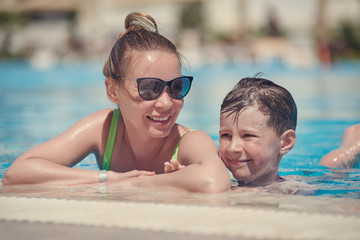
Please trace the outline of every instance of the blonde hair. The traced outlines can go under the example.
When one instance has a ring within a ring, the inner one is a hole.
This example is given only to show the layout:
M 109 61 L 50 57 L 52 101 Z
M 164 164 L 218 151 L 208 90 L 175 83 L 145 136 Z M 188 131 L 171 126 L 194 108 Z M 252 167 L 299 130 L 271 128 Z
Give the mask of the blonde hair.
M 110 77 L 115 78 L 124 77 L 131 64 L 132 60 L 130 52 L 155 51 L 163 51 L 176 54 L 180 61 L 180 55 L 177 51 L 176 47 L 170 40 L 158 33 L 157 23 L 150 15 L 142 13 L 135 12 L 127 15 L 125 22 L 125 30 L 117 36 L 115 43 L 103 68 L 103 73 L 107 79 Z

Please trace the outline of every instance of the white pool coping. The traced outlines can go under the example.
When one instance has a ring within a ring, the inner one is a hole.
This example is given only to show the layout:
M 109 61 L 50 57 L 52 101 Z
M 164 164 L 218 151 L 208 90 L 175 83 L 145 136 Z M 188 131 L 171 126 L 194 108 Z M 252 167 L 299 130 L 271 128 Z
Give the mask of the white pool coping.
M 230 206 L 190 205 L 147 202 L 121 201 L 85 200 L 8 196 L 0 196 L 0 220 L 7 221 L 61 224 L 118 228 L 125 229 L 158 231 L 172 233 L 183 233 L 210 236 L 219 236 L 263 239 L 359 239 L 360 233 L 360 214 L 339 213 L 319 211 L 303 211 L 255 206 Z

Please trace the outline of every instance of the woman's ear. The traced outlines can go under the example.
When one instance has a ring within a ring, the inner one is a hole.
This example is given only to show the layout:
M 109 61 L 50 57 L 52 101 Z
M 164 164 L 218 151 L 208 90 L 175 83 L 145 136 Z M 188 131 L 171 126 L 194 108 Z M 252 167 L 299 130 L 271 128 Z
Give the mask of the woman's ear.
M 118 104 L 119 102 L 119 84 L 112 78 L 106 78 L 105 80 L 105 84 L 108 97 L 112 102 Z
M 284 155 L 290 151 L 294 146 L 296 142 L 297 137 L 295 131 L 291 129 L 290 129 L 286 131 L 280 136 L 281 140 L 281 145 L 280 154 Z

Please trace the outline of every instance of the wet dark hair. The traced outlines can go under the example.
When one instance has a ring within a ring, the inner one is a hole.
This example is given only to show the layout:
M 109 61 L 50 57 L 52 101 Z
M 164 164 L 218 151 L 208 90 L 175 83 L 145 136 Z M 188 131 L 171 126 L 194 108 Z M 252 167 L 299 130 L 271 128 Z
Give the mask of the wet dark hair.
M 142 13 L 135 12 L 127 15 L 125 22 L 125 30 L 117 36 L 115 43 L 103 68 L 103 74 L 107 77 L 117 78 L 125 76 L 132 62 L 132 53 L 135 52 L 158 50 L 173 53 L 177 55 L 180 63 L 180 55 L 177 51 L 176 47 L 170 40 L 158 33 L 158 28 L 154 19 L 149 15 Z
M 237 119 L 241 111 L 245 108 L 251 106 L 258 105 L 260 111 L 269 117 L 267 126 L 272 127 L 279 136 L 287 130 L 291 129 L 295 130 L 297 122 L 297 109 L 295 101 L 289 91 L 269 80 L 262 78 L 261 79 L 258 74 L 254 77 L 249 77 L 241 79 L 235 86 L 226 96 L 221 105 L 221 114 L 228 113 L 227 117 L 235 113 Z

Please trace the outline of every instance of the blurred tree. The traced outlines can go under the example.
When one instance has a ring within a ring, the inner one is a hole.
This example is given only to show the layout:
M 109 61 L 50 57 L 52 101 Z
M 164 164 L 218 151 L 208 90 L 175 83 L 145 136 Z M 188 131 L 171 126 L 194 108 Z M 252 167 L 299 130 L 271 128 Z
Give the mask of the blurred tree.
M 27 19 L 24 15 L 16 13 L 9 13 L 1 12 L 0 15 L 0 31 L 2 31 L 4 35 L 3 41 L 1 42 L 0 43 L 0 59 L 10 59 L 23 57 L 14 54 L 10 52 L 11 39 L 13 32 L 14 28 L 18 26 L 22 26 L 26 24 L 27 23 Z
M 352 23 L 349 21 L 344 21 L 340 23 L 338 28 L 333 31 L 332 38 L 330 43 L 330 47 L 331 57 L 333 61 L 344 59 L 352 60 L 360 58 L 360 25 Z
M 194 1 L 196 2 L 185 3 L 183 7 L 181 12 L 180 21 L 180 29 L 185 29 L 189 28 L 196 29 L 200 31 L 203 31 L 204 26 L 203 7 L 203 3 L 200 1 L 198 2 Z
M 14 13 L 0 13 L 0 27 L 5 28 L 11 27 L 17 25 L 23 25 L 25 24 L 27 20 L 25 16 L 20 14 Z

